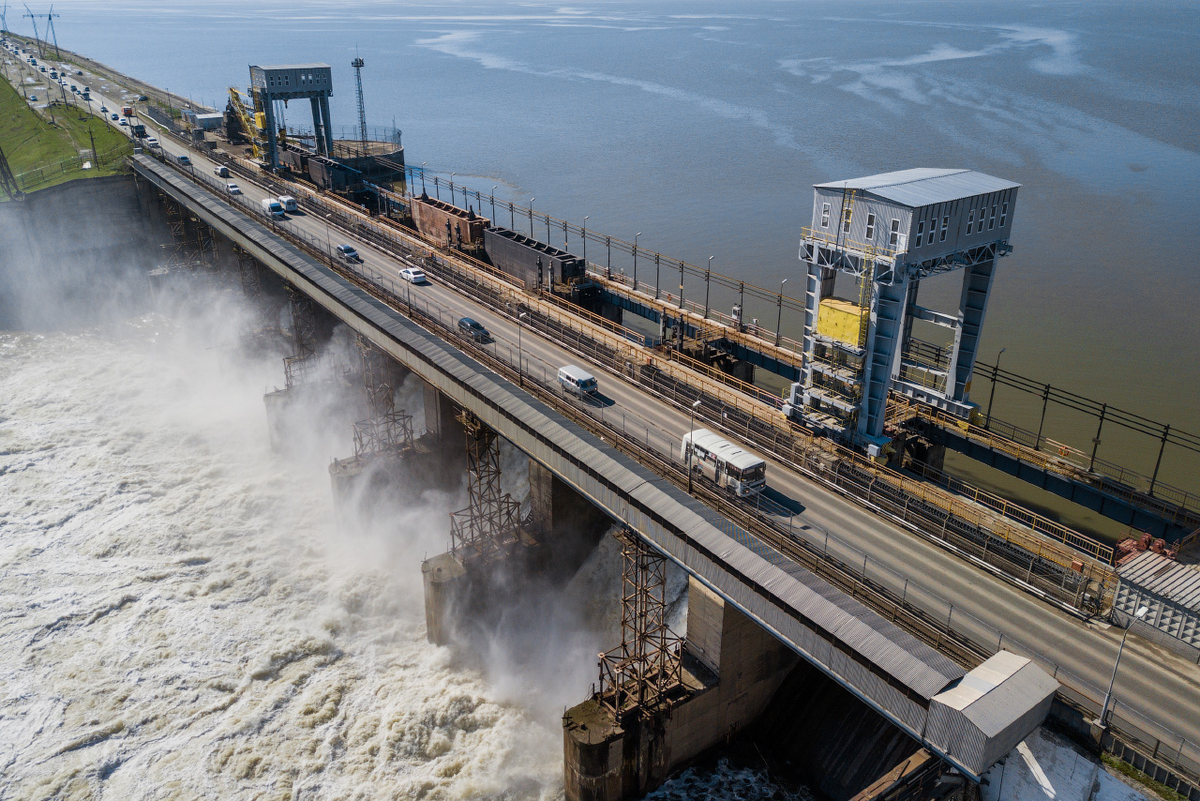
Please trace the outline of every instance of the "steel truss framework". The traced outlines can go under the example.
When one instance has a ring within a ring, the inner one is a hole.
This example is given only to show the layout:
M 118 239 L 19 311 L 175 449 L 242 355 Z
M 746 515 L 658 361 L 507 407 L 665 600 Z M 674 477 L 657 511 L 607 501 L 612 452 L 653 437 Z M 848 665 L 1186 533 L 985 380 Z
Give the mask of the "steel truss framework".
M 252 255 L 235 243 L 233 249 L 238 261 L 238 268 L 240 283 L 244 296 L 255 302 L 261 301 L 262 293 L 260 267 L 258 260 Z
M 317 368 L 316 313 L 314 302 L 305 294 L 289 284 L 287 290 L 292 321 L 293 356 L 285 358 L 285 382 L 288 389 L 299 384 L 307 383 L 311 379 Z
M 359 335 L 356 340 L 362 360 L 362 376 L 370 417 L 354 424 L 354 449 L 356 458 L 378 453 L 402 451 L 413 448 L 413 429 L 411 416 L 404 410 L 395 410 L 394 391 L 396 387 L 397 372 L 395 364 L 389 356 L 377 348 L 367 339 Z
M 451 513 L 452 552 L 462 557 L 475 555 L 486 556 L 512 546 L 519 540 L 520 504 L 500 489 L 499 442 L 496 432 L 469 411 L 463 410 L 457 418 L 465 429 L 468 460 L 468 506 L 464 509 Z
M 212 228 L 197 217 L 190 215 L 178 202 L 163 193 L 160 197 L 164 204 L 166 217 L 173 239 L 172 252 L 167 264 L 168 269 L 185 268 L 193 270 L 206 265 L 212 266 L 214 259 L 214 236 Z
M 666 623 L 666 559 L 644 543 L 635 531 L 624 529 L 618 536 L 622 544 L 622 608 L 621 619 L 622 641 L 618 647 L 600 655 L 600 682 L 596 699 L 619 719 L 632 712 L 651 710 L 682 687 L 681 660 L 682 640 L 670 630 Z

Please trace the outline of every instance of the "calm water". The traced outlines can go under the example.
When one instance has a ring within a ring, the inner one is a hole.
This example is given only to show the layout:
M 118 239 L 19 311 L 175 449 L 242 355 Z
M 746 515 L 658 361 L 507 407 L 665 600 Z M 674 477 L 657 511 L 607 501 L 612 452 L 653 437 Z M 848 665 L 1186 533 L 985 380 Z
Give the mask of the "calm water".
M 1150 3 L 612 3 L 552 4 L 228 2 L 58 2 L 58 42 L 174 92 L 222 107 L 225 87 L 248 83 L 248 63 L 323 61 L 334 66 L 336 124 L 355 124 L 352 57 L 362 54 L 368 123 L 402 127 L 409 162 L 430 168 L 555 214 L 652 248 L 770 287 L 797 274 L 796 243 L 810 212 L 812 183 L 913 166 L 969 167 L 1021 182 L 1012 256 L 1001 263 L 982 352 L 1006 349 L 1004 366 L 1199 431 L 1200 343 L 1192 317 L 1199 290 L 1194 192 L 1200 188 L 1198 26 L 1192 7 Z M 454 500 L 437 496 L 377 541 L 350 542 L 331 534 L 323 452 L 307 467 L 284 464 L 267 451 L 259 394 L 280 373 L 277 360 L 228 372 L 206 350 L 137 324 L 117 334 L 5 335 L 0 345 L 2 459 L 0 503 L 0 664 L 4 770 L 18 782 L 12 797 L 148 797 L 164 786 L 183 796 L 289 796 L 554 797 L 561 792 L 558 708 L 585 693 L 595 649 L 575 648 L 566 666 L 543 663 L 498 679 L 424 645 L 417 560 L 446 537 L 422 521 L 444 519 Z M 668 787 L 663 797 L 716 797 L 733 782 L 743 797 L 784 792 L 751 770 L 726 765 Z M 527 681 L 540 670 L 558 694 L 537 699 Z M 29 22 L 10 12 L 10 25 L 25 32 Z

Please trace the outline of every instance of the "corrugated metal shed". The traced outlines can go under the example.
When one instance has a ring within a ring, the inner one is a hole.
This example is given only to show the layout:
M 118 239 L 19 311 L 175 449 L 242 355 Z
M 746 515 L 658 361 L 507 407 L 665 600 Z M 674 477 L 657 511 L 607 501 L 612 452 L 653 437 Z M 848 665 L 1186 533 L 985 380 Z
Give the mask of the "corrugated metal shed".
M 982 773 L 1011 750 L 1044 721 L 1059 685 L 1055 680 L 1029 659 L 1006 651 L 1001 651 L 967 674 L 962 679 L 934 697 L 930 704 L 927 740 L 944 748 L 977 774 Z
M 1200 612 L 1200 567 L 1180 563 L 1148 549 L 1118 568 L 1121 581 L 1151 592 L 1181 607 Z
M 834 190 L 855 189 L 914 209 L 922 207 L 1020 187 L 1016 183 L 975 171 L 962 169 L 915 168 L 859 178 L 814 185 L 818 189 L 830 189 Z

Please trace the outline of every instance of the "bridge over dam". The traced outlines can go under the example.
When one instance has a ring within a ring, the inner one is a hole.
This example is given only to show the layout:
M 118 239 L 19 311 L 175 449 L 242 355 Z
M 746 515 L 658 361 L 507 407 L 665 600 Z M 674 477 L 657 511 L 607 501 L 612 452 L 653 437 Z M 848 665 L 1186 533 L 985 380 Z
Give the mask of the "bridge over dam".
M 447 259 L 411 243 L 381 239 L 344 211 L 311 204 L 312 214 L 279 225 L 252 213 L 258 197 L 267 194 L 271 178 L 255 177 L 245 203 L 231 205 L 201 178 L 210 165 L 198 158 L 198 173 L 188 175 L 143 156 L 135 158 L 134 171 L 209 228 L 232 242 L 429 385 L 425 418 L 449 423 L 455 408 L 531 455 L 535 470 L 552 476 L 546 517 L 562 493 L 555 480 L 637 534 L 627 547 L 629 561 L 644 567 L 663 555 L 689 570 L 697 619 L 714 621 L 706 630 L 742 635 L 746 651 L 777 667 L 754 688 L 763 704 L 794 653 L 806 658 L 896 726 L 968 776 L 977 777 L 983 763 L 969 764 L 949 746 L 931 741 L 926 725 L 938 695 L 998 650 L 1032 656 L 1063 682 L 1059 701 L 1094 715 L 1117 638 L 1049 606 L 1007 580 L 867 512 L 849 499 L 805 479 L 785 460 L 769 460 L 775 510 L 749 507 L 698 482 L 687 495 L 687 473 L 673 452 L 688 427 L 688 408 L 699 398 L 698 417 L 722 409 L 701 392 L 672 397 L 678 386 L 622 381 L 629 353 L 590 345 L 589 357 L 616 370 L 600 373 L 611 407 L 590 407 L 549 392 L 554 367 L 580 357 L 543 336 L 584 348 L 572 328 L 516 293 L 479 302 L 486 293 Z M 741 669 L 713 636 L 706 641 L 689 627 L 689 645 L 660 648 L 675 660 L 670 671 L 658 660 L 655 675 L 670 676 L 642 691 L 640 707 L 715 703 L 720 693 L 704 695 L 705 682 Z M 630 709 L 617 681 L 567 723 L 568 753 L 575 742 L 578 782 L 598 791 L 622 775 L 612 759 L 648 746 L 627 743 L 623 729 L 576 725 L 605 710 L 613 721 Z M 1138 700 L 1162 699 L 1136 720 L 1164 732 L 1187 731 L 1197 718 L 1178 712 L 1193 678 L 1134 654 Z M 327 219 L 340 226 L 364 255 L 365 265 L 337 265 L 326 257 L 331 243 L 319 235 Z M 484 322 L 497 338 L 490 349 L 457 335 L 453 322 L 465 313 Z M 653 661 L 645 651 L 606 659 L 610 677 L 651 674 L 628 667 Z M 398 270 L 414 263 L 435 271 L 440 283 L 418 289 L 400 282 Z M 630 642 L 653 642 L 656 623 L 643 617 Z M 745 640 L 738 614 L 772 637 Z M 632 763 L 670 768 L 662 753 L 647 753 Z M 849 624 L 863 638 L 847 650 L 842 635 Z M 480 561 L 497 558 L 493 552 L 466 538 Z M 740 708 L 728 713 L 735 725 L 745 725 L 752 712 Z M 626 781 L 648 781 L 626 765 Z M 452 596 L 434 582 L 433 598 Z M 431 568 L 451 566 L 440 557 L 429 561 Z M 717 717 L 699 717 L 706 729 Z M 686 740 L 686 750 L 705 743 Z

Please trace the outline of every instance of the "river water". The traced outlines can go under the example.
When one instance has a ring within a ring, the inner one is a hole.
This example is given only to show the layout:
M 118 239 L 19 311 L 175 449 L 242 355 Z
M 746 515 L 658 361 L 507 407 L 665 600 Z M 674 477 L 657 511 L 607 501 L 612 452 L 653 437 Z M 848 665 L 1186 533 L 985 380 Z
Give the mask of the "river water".
M 690 3 L 475 4 L 280 2 L 187 4 L 56 2 L 58 42 L 177 93 L 223 108 L 224 86 L 247 84 L 246 64 L 321 61 L 334 65 L 334 120 L 354 125 L 353 53 L 362 54 L 368 123 L 402 127 L 408 160 L 513 199 L 612 234 L 687 259 L 768 287 L 796 274 L 795 248 L 815 182 L 911 166 L 970 167 L 1022 182 L 1012 255 L 1002 263 L 985 332 L 984 353 L 1006 347 L 1005 366 L 1190 429 L 1199 428 L 1200 354 L 1191 316 L 1200 288 L 1193 192 L 1200 183 L 1196 20 L 1186 7 L 1163 3 Z M 561 710 L 587 692 L 607 622 L 562 618 L 526 653 L 494 651 L 488 665 L 424 643 L 419 557 L 444 549 L 459 490 L 428 494 L 385 530 L 348 538 L 332 526 L 326 460 L 349 452 L 343 429 L 291 461 L 269 453 L 260 394 L 282 378 L 278 355 L 232 357 L 208 316 L 184 320 L 142 315 L 101 330 L 0 335 L 0 798 L 558 797 L 561 793 Z M 750 767 L 721 763 L 663 790 L 667 798 L 791 795 Z M 614 579 L 613 554 L 600 553 L 585 570 L 577 594 Z

